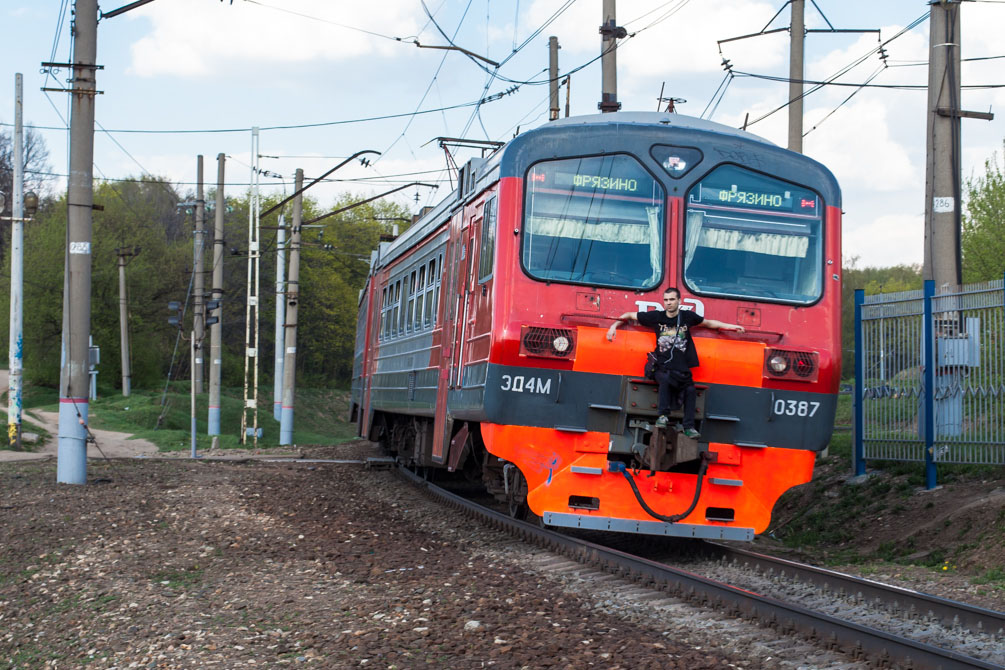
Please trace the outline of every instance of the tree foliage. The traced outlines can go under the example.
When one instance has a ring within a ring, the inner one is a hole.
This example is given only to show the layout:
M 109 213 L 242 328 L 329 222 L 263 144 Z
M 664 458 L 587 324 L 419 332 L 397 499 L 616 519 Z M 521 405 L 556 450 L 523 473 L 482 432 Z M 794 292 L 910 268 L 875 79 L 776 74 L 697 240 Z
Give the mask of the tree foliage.
M 898 292 L 922 288 L 923 283 L 920 265 L 902 265 L 880 268 L 871 267 L 857 268 L 857 257 L 846 260 L 843 272 L 842 295 L 842 378 L 849 379 L 854 376 L 855 332 L 854 309 L 854 293 L 856 289 L 864 289 L 867 295 Z
M 965 282 L 973 282 L 1000 279 L 1005 271 L 1005 176 L 996 153 L 985 162 L 985 176 L 970 179 L 967 183 L 967 200 L 962 225 L 962 235 L 963 277 Z
M 30 127 L 25 130 L 23 155 L 24 185 L 25 192 L 34 190 L 40 198 L 44 196 L 49 171 L 48 162 L 48 150 L 42 137 Z M 0 191 L 5 195 L 7 212 L 12 208 L 14 154 L 13 128 L 10 132 L 0 131 Z M 10 238 L 11 222 L 0 218 L 0 257 L 5 257 Z
M 195 194 L 179 192 L 162 180 L 146 178 L 134 181 L 97 183 L 94 202 L 104 209 L 94 211 L 92 237 L 91 330 L 95 345 L 102 349 L 98 384 L 108 389 L 121 387 L 118 262 L 119 249 L 139 252 L 127 257 L 128 316 L 131 344 L 131 383 L 134 388 L 159 388 L 170 373 L 174 379 L 188 377 L 188 344 L 179 341 L 178 331 L 167 324 L 169 300 L 185 303 L 184 334 L 191 328 L 194 215 L 190 209 L 178 205 Z M 351 375 L 358 297 L 368 274 L 367 259 L 389 225 L 379 219 L 406 217 L 408 213 L 396 205 L 378 200 L 323 220 L 316 228 L 303 229 L 301 254 L 297 385 L 344 385 Z M 24 291 L 25 374 L 28 381 L 56 387 L 60 373 L 67 207 L 65 195 L 44 199 L 38 215 L 26 226 L 24 254 Z M 249 192 L 227 198 L 224 216 L 223 305 L 221 320 L 223 335 L 223 384 L 236 387 L 243 383 L 247 304 Z M 259 382 L 267 385 L 273 377 L 276 252 L 279 211 L 263 219 L 259 268 Z M 204 291 L 212 291 L 214 193 L 207 193 Z M 0 310 L 9 311 L 9 259 L 5 259 Z M 303 204 L 305 221 L 329 210 L 308 197 Z M 346 194 L 334 206 L 341 208 L 366 198 Z M 284 208 L 286 225 L 291 224 L 289 204 Z M 277 198 L 262 203 L 264 212 Z

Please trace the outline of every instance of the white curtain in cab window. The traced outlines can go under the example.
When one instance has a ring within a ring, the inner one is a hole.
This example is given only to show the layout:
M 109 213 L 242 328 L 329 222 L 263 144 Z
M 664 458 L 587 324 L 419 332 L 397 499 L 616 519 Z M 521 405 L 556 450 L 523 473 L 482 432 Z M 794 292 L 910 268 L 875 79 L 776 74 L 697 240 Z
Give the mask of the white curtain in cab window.
M 615 222 L 588 223 L 577 219 L 533 217 L 530 222 L 530 232 L 535 235 L 613 243 L 650 245 L 653 235 L 651 231 L 653 218 L 651 215 L 649 226 Z M 657 228 L 655 248 L 659 249 Z M 658 216 L 656 223 L 658 227 Z
M 742 251 L 783 257 L 802 258 L 806 257 L 809 245 L 809 237 L 767 233 L 752 233 L 736 230 L 727 230 L 709 227 L 705 227 L 702 231 L 698 246 L 733 251 Z
M 686 248 L 686 257 L 691 261 L 698 246 L 731 251 L 740 251 L 784 257 L 805 258 L 809 248 L 809 238 L 802 235 L 793 235 L 758 232 L 758 233 L 729 229 L 716 228 L 705 224 L 703 212 L 691 210 L 687 213 Z
M 661 254 L 660 225 L 660 207 L 648 206 L 646 210 L 649 226 L 649 242 L 650 262 L 652 270 L 652 274 L 646 284 L 649 285 L 655 283 L 659 276 L 661 270 L 660 265 Z

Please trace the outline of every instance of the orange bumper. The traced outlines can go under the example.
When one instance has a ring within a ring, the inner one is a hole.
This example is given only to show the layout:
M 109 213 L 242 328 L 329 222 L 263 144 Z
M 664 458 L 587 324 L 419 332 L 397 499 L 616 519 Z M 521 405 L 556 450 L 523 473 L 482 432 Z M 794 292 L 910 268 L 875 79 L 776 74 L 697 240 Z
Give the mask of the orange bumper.
M 556 524 L 598 528 L 604 527 L 602 520 L 618 520 L 606 525 L 613 530 L 631 530 L 631 522 L 647 523 L 655 521 L 642 507 L 622 474 L 609 471 L 607 457 L 610 436 L 606 433 L 573 433 L 553 429 L 483 423 L 480 429 L 489 453 L 517 465 L 528 482 L 528 505 L 533 512 L 548 521 L 551 514 Z M 723 529 L 751 529 L 754 534 L 764 532 L 769 524 L 773 507 L 779 497 L 789 488 L 811 481 L 815 456 L 814 452 L 790 449 L 741 447 L 729 444 L 710 443 L 707 448 L 717 456 L 708 466 L 698 503 L 692 512 L 679 523 L 683 526 L 717 526 Z M 694 498 L 698 478 L 694 474 L 659 472 L 651 476 L 644 469 L 636 474 L 629 471 L 648 506 L 661 515 L 670 516 L 686 511 Z

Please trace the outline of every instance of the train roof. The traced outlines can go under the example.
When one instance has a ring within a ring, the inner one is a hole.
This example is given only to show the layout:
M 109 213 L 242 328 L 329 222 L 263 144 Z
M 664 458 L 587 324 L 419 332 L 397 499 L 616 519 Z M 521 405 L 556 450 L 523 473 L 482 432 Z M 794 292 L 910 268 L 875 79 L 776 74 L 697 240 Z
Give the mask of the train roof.
M 579 133 L 582 126 L 597 126 L 597 136 L 611 137 L 643 134 L 645 127 L 674 130 L 678 141 L 706 141 L 718 137 L 720 142 L 763 147 L 793 174 L 798 174 L 812 164 L 817 167 L 818 176 L 826 183 L 825 196 L 828 202 L 840 208 L 840 192 L 835 179 L 826 167 L 807 157 L 790 151 L 750 132 L 704 119 L 674 113 L 623 111 L 563 118 L 540 125 L 517 136 L 485 158 L 471 158 L 459 172 L 457 187 L 434 207 L 426 212 L 393 242 L 384 242 L 371 254 L 371 272 L 401 256 L 435 231 L 443 220 L 465 204 L 468 197 L 502 176 L 522 174 L 531 159 L 540 159 L 542 147 L 549 137 L 566 139 Z
M 703 131 L 761 142 L 773 146 L 778 146 L 768 140 L 747 131 L 711 121 L 675 113 L 646 112 L 628 111 L 561 118 L 538 128 L 547 127 L 551 128 L 571 125 L 612 124 L 645 125 L 655 125 Z

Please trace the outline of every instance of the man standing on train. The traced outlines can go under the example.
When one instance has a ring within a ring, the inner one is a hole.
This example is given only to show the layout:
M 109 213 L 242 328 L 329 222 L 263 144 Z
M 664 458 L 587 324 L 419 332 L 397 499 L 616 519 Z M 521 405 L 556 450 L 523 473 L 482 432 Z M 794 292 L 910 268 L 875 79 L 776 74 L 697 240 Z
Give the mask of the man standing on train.
M 680 309 L 681 298 L 680 291 L 672 286 L 664 291 L 663 300 L 665 310 L 624 313 L 612 324 L 607 333 L 608 342 L 614 340 L 618 326 L 626 322 L 635 322 L 654 329 L 658 338 L 656 348 L 649 355 L 654 364 L 654 377 L 658 385 L 658 413 L 657 426 L 664 427 L 668 425 L 668 416 L 674 400 L 683 392 L 683 412 L 682 429 L 685 436 L 695 438 L 701 436 L 695 427 L 696 390 L 690 369 L 699 366 L 697 351 L 690 330 L 700 325 L 705 328 L 744 332 L 743 326 L 704 318 L 693 311 Z

